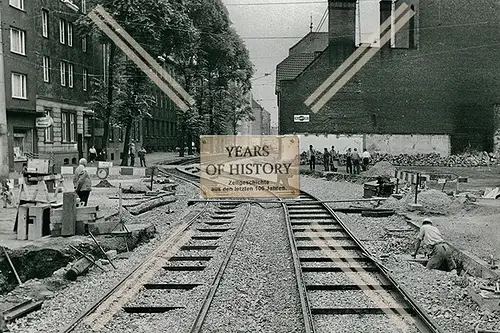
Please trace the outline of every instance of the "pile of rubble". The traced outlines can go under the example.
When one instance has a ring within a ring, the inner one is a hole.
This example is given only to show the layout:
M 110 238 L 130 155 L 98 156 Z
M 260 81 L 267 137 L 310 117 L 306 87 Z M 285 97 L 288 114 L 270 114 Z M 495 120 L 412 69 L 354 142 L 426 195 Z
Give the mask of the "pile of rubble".
M 445 157 L 443 157 L 436 153 L 422 154 L 411 155 L 407 154 L 402 154 L 395 156 L 388 154 L 373 153 L 373 160 L 375 163 L 381 161 L 389 161 L 392 165 L 403 166 L 437 166 L 460 167 L 468 167 L 487 166 L 491 159 L 485 153 L 465 153 L 457 155 L 452 155 Z

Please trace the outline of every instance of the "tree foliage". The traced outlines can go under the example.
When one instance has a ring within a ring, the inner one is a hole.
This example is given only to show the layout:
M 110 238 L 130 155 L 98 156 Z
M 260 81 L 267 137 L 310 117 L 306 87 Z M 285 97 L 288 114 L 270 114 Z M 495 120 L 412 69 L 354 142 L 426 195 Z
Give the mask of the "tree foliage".
M 191 146 L 192 137 L 202 134 L 225 134 L 234 133 L 239 121 L 251 118 L 251 111 L 246 95 L 251 88 L 250 79 L 253 74 L 253 69 L 246 46 L 231 25 L 228 12 L 221 0 L 160 0 L 152 2 L 148 0 L 100 0 L 99 3 L 155 60 L 159 55 L 175 64 L 176 78 L 197 103 L 187 112 L 178 112 L 178 131 L 181 137 L 179 144 Z M 117 47 L 109 64 L 114 70 L 110 72 L 108 81 L 104 82 L 102 78 L 94 79 L 92 86 L 94 90 L 91 103 L 97 114 L 106 124 L 115 123 L 127 127 L 126 136 L 130 133 L 131 120 L 149 117 L 149 111 L 154 103 L 150 87 L 152 83 Z M 94 33 L 101 42 L 111 43 L 105 35 L 96 28 L 88 18 L 82 18 L 81 29 Z M 124 145 L 128 143 L 127 136 Z

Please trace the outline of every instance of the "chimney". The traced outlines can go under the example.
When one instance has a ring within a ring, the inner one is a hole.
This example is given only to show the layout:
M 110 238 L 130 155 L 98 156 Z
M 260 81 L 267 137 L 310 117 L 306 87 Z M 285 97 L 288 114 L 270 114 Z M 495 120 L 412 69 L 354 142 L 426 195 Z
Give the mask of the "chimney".
M 330 44 L 349 44 L 354 47 L 355 43 L 356 25 L 356 0 L 328 0 L 329 20 L 329 40 Z

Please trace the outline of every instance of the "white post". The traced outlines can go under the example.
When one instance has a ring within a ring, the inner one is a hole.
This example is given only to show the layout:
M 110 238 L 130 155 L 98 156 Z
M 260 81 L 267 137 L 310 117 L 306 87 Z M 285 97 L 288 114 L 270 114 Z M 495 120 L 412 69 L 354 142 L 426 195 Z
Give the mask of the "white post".
M 3 28 L 0 31 L 0 177 L 8 177 L 9 171 L 9 164 L 8 137 L 7 118 L 6 111 L 6 94 L 5 79 L 4 66 L 3 43 Z M 2 23 L 1 10 L 0 13 L 0 27 L 3 27 Z M 2 5 L 1 0 L 0 2 L 0 8 Z

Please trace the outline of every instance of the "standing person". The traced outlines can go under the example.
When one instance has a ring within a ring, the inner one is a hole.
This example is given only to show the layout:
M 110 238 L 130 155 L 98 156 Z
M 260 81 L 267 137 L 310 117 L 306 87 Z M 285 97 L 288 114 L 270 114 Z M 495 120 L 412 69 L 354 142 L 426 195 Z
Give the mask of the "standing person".
M 432 225 L 432 221 L 428 218 L 424 218 L 416 243 L 415 250 L 412 256 L 415 258 L 421 245 L 425 246 L 429 251 L 429 260 L 426 267 L 429 269 L 435 269 L 447 271 L 451 271 L 456 269 L 456 265 L 452 257 L 452 252 L 450 247 L 444 240 L 438 228 Z
M 327 172 L 329 171 L 329 166 L 331 158 L 330 153 L 329 153 L 327 148 L 324 148 L 323 159 L 324 171 Z
M 354 170 L 354 174 L 360 174 L 360 167 L 361 157 L 358 152 L 356 147 L 351 155 L 353 168 Z
M 90 194 L 91 188 L 91 180 L 86 168 L 87 164 L 87 160 L 82 158 L 79 162 L 79 166 L 75 170 L 73 182 L 75 191 L 83 204 L 84 202 L 84 206 L 87 206 L 88 200 Z
M 138 151 L 138 155 L 140 160 L 140 166 L 142 167 L 146 167 L 145 157 L 146 151 L 144 147 L 140 147 L 142 148 Z
M 135 164 L 135 158 L 136 150 L 135 145 L 134 143 L 130 143 L 129 146 L 130 165 L 131 166 L 133 167 Z
M 348 174 L 352 174 L 353 173 L 352 156 L 351 148 L 348 148 L 346 154 L 346 171 Z
M 368 166 L 371 160 L 371 155 L 365 148 L 362 154 L 362 167 L 363 171 L 367 171 L 368 170 Z
M 90 163 L 94 163 L 95 160 L 97 156 L 97 152 L 94 146 L 94 144 L 89 150 L 89 155 Z
M 315 160 L 316 158 L 315 153 L 316 153 L 311 144 L 307 153 L 307 155 L 310 168 L 311 171 L 315 170 Z
M 336 163 L 335 163 L 337 159 L 337 154 L 334 148 L 334 146 L 331 147 L 330 156 L 330 170 L 334 172 L 338 171 L 337 170 Z

